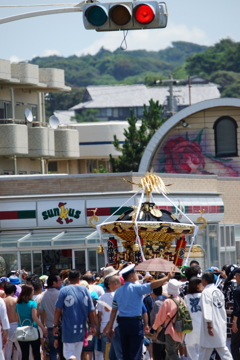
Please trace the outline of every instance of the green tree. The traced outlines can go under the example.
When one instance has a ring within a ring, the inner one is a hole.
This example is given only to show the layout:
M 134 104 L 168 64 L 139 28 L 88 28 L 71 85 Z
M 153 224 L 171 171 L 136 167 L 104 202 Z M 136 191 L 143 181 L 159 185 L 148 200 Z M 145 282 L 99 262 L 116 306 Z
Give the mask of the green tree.
M 129 125 L 128 129 L 124 129 L 124 133 L 125 139 L 124 143 L 121 147 L 119 140 L 115 134 L 113 144 L 116 149 L 122 153 L 117 159 L 112 157 L 110 153 L 110 161 L 113 167 L 113 172 L 127 172 L 131 171 L 135 172 L 137 171 L 144 151 L 150 139 L 165 120 L 162 116 L 162 107 L 157 100 L 155 103 L 151 98 L 148 108 L 144 103 L 143 117 L 140 126 L 138 123 L 138 118 L 134 114 L 132 109 L 131 114 L 129 118 L 126 119 Z
M 46 116 L 47 118 L 51 116 L 55 110 L 67 110 L 72 107 L 81 102 L 82 102 L 85 89 L 83 88 L 72 87 L 72 89 L 70 92 L 48 93 L 45 97 Z
M 222 97 L 227 97 L 240 98 L 240 81 L 237 81 L 232 84 L 226 87 L 222 94 Z
M 99 169 L 93 169 L 93 173 L 107 173 L 107 171 L 102 164 L 101 166 L 100 164 Z
M 75 121 L 79 123 L 86 122 L 97 122 L 99 121 L 96 117 L 98 110 L 92 109 L 85 109 L 80 113 L 76 113 L 74 117 L 73 115 L 70 120 L 73 121 Z

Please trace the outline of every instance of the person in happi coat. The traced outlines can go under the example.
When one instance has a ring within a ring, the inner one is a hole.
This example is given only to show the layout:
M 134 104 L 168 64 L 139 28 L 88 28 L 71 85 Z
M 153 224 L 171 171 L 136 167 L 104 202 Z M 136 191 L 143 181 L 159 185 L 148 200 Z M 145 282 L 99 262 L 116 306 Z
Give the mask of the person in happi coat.
M 232 360 L 232 356 L 229 351 L 226 345 L 226 314 L 225 307 L 224 296 L 220 290 L 214 285 L 214 276 L 213 272 L 209 271 L 205 271 L 202 275 L 202 282 L 204 289 L 202 293 L 200 305 L 202 310 L 202 318 L 200 336 L 200 341 L 199 360 L 205 360 L 209 359 L 211 355 L 214 348 L 216 349 L 222 360 Z

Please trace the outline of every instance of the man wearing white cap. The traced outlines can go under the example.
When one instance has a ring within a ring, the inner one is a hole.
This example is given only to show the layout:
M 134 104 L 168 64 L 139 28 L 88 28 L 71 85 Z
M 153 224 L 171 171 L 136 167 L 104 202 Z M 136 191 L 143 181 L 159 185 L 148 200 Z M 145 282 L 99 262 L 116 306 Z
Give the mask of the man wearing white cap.
M 109 323 L 105 330 L 107 332 L 111 335 L 113 332 L 113 324 L 118 310 L 119 314 L 117 320 L 119 325 L 119 329 L 123 355 L 123 360 L 141 360 L 142 354 L 142 348 L 144 335 L 142 319 L 142 296 L 151 293 L 152 289 L 156 288 L 162 285 L 173 276 L 173 273 L 169 273 L 169 275 L 161 279 L 145 284 L 134 283 L 139 280 L 134 270 L 135 264 L 131 264 L 123 268 L 119 273 L 123 277 L 125 282 L 124 285 L 117 289 L 113 299 L 112 310 Z

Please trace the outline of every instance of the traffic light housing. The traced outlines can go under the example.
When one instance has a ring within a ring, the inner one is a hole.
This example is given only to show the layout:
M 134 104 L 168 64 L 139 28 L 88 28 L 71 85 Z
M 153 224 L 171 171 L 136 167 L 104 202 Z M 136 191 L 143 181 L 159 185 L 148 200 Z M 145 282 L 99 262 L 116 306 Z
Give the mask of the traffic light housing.
M 88 3 L 83 6 L 83 21 L 86 29 L 94 29 L 97 31 L 110 31 L 125 30 L 146 29 L 165 28 L 167 25 L 167 20 L 168 16 L 166 4 L 164 2 L 152 1 L 141 2 L 137 1 L 132 2 L 112 3 Z

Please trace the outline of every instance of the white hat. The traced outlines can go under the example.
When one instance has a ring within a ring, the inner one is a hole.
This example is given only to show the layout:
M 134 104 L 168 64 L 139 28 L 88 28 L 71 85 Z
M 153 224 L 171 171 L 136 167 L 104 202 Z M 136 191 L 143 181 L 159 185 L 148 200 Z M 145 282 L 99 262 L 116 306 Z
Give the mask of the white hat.
M 181 287 L 182 283 L 181 283 L 175 279 L 170 279 L 172 280 L 169 280 L 167 288 L 167 293 L 170 295 L 179 295 L 179 287 Z
M 112 276 L 118 273 L 118 270 L 115 270 L 113 266 L 109 266 L 105 268 L 104 267 L 103 274 L 103 278 L 104 280 L 108 277 Z
M 119 273 L 121 275 L 125 274 L 133 270 L 135 266 L 135 264 L 131 264 L 122 269 Z

